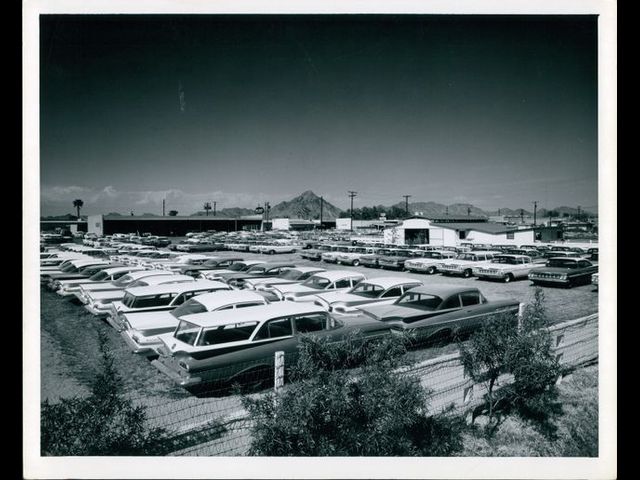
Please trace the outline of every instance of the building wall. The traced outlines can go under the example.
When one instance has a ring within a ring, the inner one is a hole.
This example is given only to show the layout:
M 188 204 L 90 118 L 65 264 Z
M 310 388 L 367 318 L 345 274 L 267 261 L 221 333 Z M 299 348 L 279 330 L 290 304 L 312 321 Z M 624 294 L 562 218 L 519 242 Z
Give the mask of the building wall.
M 87 232 L 96 234 L 100 236 L 104 235 L 104 222 L 103 215 L 89 215 L 87 219 Z
M 288 218 L 275 218 L 277 219 L 272 219 L 272 230 L 289 230 L 290 228 L 290 222 Z
M 534 240 L 534 231 L 532 230 L 520 231 L 516 230 L 512 231 L 514 239 L 507 238 L 507 233 L 492 234 L 488 233 L 471 230 L 467 234 L 465 241 L 480 244 L 511 245 L 533 244 Z

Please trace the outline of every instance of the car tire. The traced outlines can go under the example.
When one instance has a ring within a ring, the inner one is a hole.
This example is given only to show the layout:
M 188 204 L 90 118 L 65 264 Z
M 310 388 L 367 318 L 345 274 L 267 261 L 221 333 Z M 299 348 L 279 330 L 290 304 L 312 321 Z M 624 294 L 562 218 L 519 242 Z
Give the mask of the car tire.
M 269 253 L 270 255 L 274 255 L 276 252 L 274 250 L 270 250 Z
M 361 263 L 357 260 L 354 260 L 352 264 L 354 266 L 359 266 L 360 264 Z
M 469 269 L 464 270 L 462 277 L 463 276 L 465 278 L 470 278 L 472 275 L 472 271 Z
M 432 275 L 436 273 L 436 268 L 432 266 L 427 269 L 427 273 L 430 275 Z
M 507 274 L 504 280 L 505 283 L 509 283 L 514 280 L 514 278 L 512 274 Z

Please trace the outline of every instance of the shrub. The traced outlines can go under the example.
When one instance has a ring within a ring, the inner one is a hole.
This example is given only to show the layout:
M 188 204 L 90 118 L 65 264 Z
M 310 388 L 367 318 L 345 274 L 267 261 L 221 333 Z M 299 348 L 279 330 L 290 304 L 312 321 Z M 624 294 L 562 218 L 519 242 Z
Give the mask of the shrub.
M 102 363 L 102 370 L 97 376 L 92 386 L 91 394 L 86 398 L 73 397 L 68 399 L 62 399 L 58 404 L 51 404 L 46 399 L 41 408 L 41 445 L 42 455 L 63 456 L 145 455 L 159 453 L 157 449 L 158 441 L 164 438 L 164 430 L 147 428 L 145 410 L 141 407 L 136 407 L 122 396 L 121 380 L 113 365 L 113 358 L 107 347 L 106 337 L 101 333 L 99 339 Z
M 292 373 L 293 382 L 288 384 L 279 394 L 270 393 L 258 398 L 243 397 L 243 403 L 253 420 L 251 454 L 277 456 L 329 456 L 446 455 L 463 448 L 458 430 L 464 427 L 464 422 L 455 416 L 427 416 L 427 394 L 411 376 L 394 373 L 393 368 L 399 365 L 404 346 L 401 339 L 393 338 L 374 343 L 364 342 L 360 336 L 353 336 L 347 342 L 334 344 L 312 338 L 302 339 L 297 365 Z M 357 370 L 345 370 L 345 366 L 357 365 Z

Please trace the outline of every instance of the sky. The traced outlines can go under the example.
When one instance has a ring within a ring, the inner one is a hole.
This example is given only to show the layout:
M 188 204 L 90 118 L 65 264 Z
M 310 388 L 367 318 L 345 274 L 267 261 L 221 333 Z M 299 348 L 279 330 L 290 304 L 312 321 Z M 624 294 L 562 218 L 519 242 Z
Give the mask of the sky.
M 411 194 L 410 202 L 469 203 L 484 209 L 513 208 L 553 208 L 563 205 L 597 209 L 597 30 L 595 17 L 521 16 L 338 15 L 334 16 L 133 15 L 41 15 L 40 179 L 42 216 L 73 213 L 73 199 L 84 200 L 83 213 L 162 213 L 162 203 L 186 215 L 202 209 L 203 202 L 216 200 L 218 210 L 228 207 L 254 207 L 267 201 L 274 205 L 310 189 L 341 209 L 349 207 L 348 191 L 358 191 L 353 207 L 396 204 Z

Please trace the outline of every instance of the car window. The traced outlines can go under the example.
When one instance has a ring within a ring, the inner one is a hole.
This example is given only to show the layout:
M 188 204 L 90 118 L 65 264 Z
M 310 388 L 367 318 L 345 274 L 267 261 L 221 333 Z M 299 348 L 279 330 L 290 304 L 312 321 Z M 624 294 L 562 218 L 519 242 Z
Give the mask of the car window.
M 167 294 L 152 295 L 136 297 L 131 297 L 127 303 L 124 302 L 128 299 L 125 297 L 122 302 L 127 306 L 131 308 L 144 308 L 160 306 L 167 306 L 176 295 L 172 293 L 165 293 Z
M 382 295 L 381 299 L 382 298 L 399 297 L 402 293 L 401 287 L 397 286 L 390 289 Z
M 579 260 L 578 265 L 580 268 L 584 268 L 590 266 L 589 262 L 585 261 L 580 261 Z
M 237 324 L 225 325 L 214 328 L 206 329 L 202 334 L 198 340 L 198 346 L 214 345 L 219 344 L 248 340 L 255 329 L 258 322 L 248 322 Z
M 172 311 L 172 315 L 177 318 L 177 317 L 190 314 L 201 313 L 207 312 L 206 307 L 196 300 L 192 299 L 183 303 L 183 304 Z
M 419 308 L 429 310 L 434 310 L 441 304 L 442 300 L 441 298 L 433 295 L 415 292 L 407 292 L 395 302 L 397 304 L 415 308 Z
M 236 309 L 249 307 L 256 306 L 260 306 L 265 304 L 262 302 L 246 302 L 248 303 L 237 304 L 235 307 Z
M 226 306 L 216 309 L 216 311 L 231 310 L 234 308 L 234 305 L 229 305 L 227 306 Z
M 462 302 L 462 306 L 465 306 L 476 305 L 481 303 L 480 299 L 480 295 L 479 292 L 465 292 L 461 294 L 460 293 L 460 297 Z
M 294 322 L 295 320 L 296 328 L 297 332 L 302 334 L 307 333 L 324 330 L 326 325 L 326 316 L 322 314 L 306 315 L 298 317 L 295 317 Z
M 441 309 L 445 309 L 458 308 L 460 307 L 460 300 L 458 296 L 459 295 L 453 295 L 445 300 L 441 305 Z
M 406 292 L 412 288 L 413 288 L 423 285 L 419 283 L 415 283 L 417 284 L 411 284 L 402 286 L 403 293 Z
M 292 335 L 291 318 L 284 318 L 280 319 L 271 320 L 262 325 L 253 340 L 257 340 L 283 337 Z
M 359 295 L 359 296 L 371 298 L 375 298 L 382 293 L 384 289 L 381 286 L 370 283 L 363 282 L 351 290 L 351 294 Z
M 335 282 L 335 288 L 346 288 L 351 287 L 351 281 L 350 283 L 349 279 L 342 279 Z

